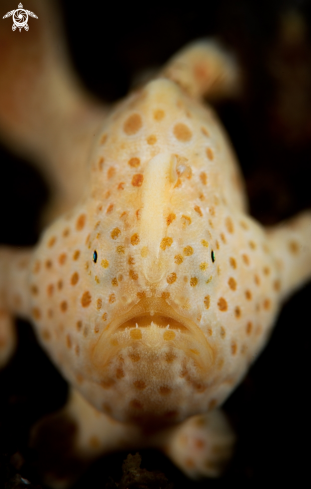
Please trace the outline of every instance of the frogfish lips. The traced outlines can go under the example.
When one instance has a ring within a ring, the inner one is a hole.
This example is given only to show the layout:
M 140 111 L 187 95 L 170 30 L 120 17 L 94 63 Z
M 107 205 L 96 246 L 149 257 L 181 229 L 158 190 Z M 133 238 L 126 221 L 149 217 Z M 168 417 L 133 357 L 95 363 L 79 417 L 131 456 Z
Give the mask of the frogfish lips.
M 121 421 L 130 421 L 138 417 L 143 422 L 149 423 L 151 418 L 155 420 L 168 418 L 168 422 L 172 422 L 171 416 L 179 420 L 188 415 L 193 410 L 197 410 L 208 388 L 208 374 L 214 364 L 214 355 L 212 349 L 200 328 L 192 321 L 180 316 L 173 311 L 162 312 L 154 310 L 152 312 L 143 311 L 138 314 L 128 314 L 115 320 L 102 334 L 93 351 L 92 361 L 99 375 L 97 381 L 103 389 L 109 402 L 119 406 L 116 414 Z

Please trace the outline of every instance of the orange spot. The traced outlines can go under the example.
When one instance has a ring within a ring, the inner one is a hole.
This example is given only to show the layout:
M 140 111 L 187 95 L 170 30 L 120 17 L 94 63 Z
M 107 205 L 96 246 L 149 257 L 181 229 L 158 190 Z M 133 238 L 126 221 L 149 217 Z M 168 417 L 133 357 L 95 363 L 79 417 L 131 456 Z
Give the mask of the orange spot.
M 107 172 L 107 178 L 110 179 L 115 175 L 116 171 L 114 167 L 110 167 Z
M 136 157 L 131 158 L 128 162 L 128 164 L 132 167 L 138 167 L 140 164 L 140 159 Z
M 173 213 L 170 213 L 167 217 L 166 219 L 167 225 L 170 225 L 176 217 L 177 216 Z
M 118 367 L 116 370 L 116 378 L 119 379 L 123 378 L 125 376 L 124 372 L 122 368 Z
M 85 291 L 87 292 L 84 292 L 81 299 L 81 303 L 82 307 L 88 307 L 91 303 L 92 299 L 90 294 L 89 291 Z
M 165 352 L 165 361 L 169 363 L 171 363 L 176 359 L 176 355 L 171 352 L 167 352 L 166 354 Z
M 42 332 L 42 338 L 46 341 L 50 340 L 51 336 L 50 332 L 48 331 L 50 330 L 44 329 Z
M 138 380 L 133 382 L 134 387 L 139 390 L 144 390 L 146 387 L 146 383 L 142 380 Z
M 88 445 L 92 448 L 96 449 L 100 447 L 101 445 L 100 440 L 95 436 L 91 436 L 88 441 Z
M 164 238 L 163 238 L 160 244 L 160 248 L 163 250 L 167 249 L 166 248 L 171 246 L 173 242 L 173 239 L 170 237 L 166 237 Z
M 51 297 L 53 294 L 54 290 L 54 286 L 55 285 L 51 284 L 49 286 L 48 284 L 47 291 L 47 295 Z
M 179 265 L 180 264 L 183 262 L 183 258 L 182 256 L 178 254 L 179 255 L 175 255 L 174 259 L 175 263 Z
M 241 310 L 239 306 L 236 306 L 235 310 L 235 314 L 236 318 L 240 318 L 241 316 Z
M 187 216 L 184 215 L 184 213 L 181 217 L 182 222 L 183 226 L 183 227 L 188 226 L 191 224 L 191 217 Z
M 76 222 L 76 229 L 79 231 L 83 229 L 85 225 L 86 220 L 86 216 L 87 215 L 83 214 L 79 216 Z
M 213 160 L 214 159 L 214 155 L 212 149 L 208 147 L 207 149 L 206 147 L 206 154 L 209 160 Z
M 119 228 L 114 228 L 111 232 L 111 238 L 113 239 L 117 239 L 121 232 Z
M 32 312 L 34 319 L 39 320 L 41 317 L 41 312 L 39 308 L 33 308 Z
M 204 297 L 204 305 L 205 309 L 209 309 L 210 305 L 210 296 L 208 295 Z
M 103 268 L 107 268 L 109 267 L 109 263 L 108 260 L 104 259 L 101 261 L 101 265 Z
M 165 114 L 163 110 L 159 109 L 157 110 L 155 110 L 153 116 L 156 121 L 160 121 L 164 118 Z
M 200 207 L 199 206 L 195 206 L 194 209 L 202 218 L 203 214 Z
M 31 292 L 33 295 L 37 295 L 38 293 L 38 287 L 35 285 L 31 285 Z
M 232 268 L 235 269 L 237 268 L 236 260 L 232 257 L 230 257 L 229 260 L 229 262 Z
M 201 242 L 204 247 L 208 247 L 209 246 L 207 241 L 203 239 Z
M 115 277 L 111 280 L 111 284 L 114 286 L 118 286 L 118 281 L 116 277 Z
M 236 342 L 232 342 L 231 347 L 231 351 L 232 355 L 235 355 L 237 352 L 237 346 Z
M 134 279 L 132 280 L 136 280 L 138 279 L 138 275 L 135 271 L 134 273 L 134 270 L 130 270 L 129 273 L 130 278 Z
M 227 217 L 225 221 L 225 225 L 227 229 L 228 232 L 232 234 L 234 232 L 234 228 L 232 220 L 230 217 Z
M 246 290 L 245 292 L 245 296 L 247 300 L 251 300 L 252 299 L 252 295 L 250 291 L 251 290 Z
M 260 285 L 260 279 L 258 275 L 256 274 L 255 273 L 254 280 L 254 281 L 256 285 Z
M 207 183 L 207 176 L 205 172 L 201 172 L 200 175 L 200 179 L 203 185 L 206 185 Z
M 143 406 L 141 402 L 136 399 L 134 399 L 130 401 L 129 406 L 135 409 L 139 409 L 139 410 L 143 408 Z
M 154 135 L 150 135 L 149 137 L 148 135 L 147 142 L 150 146 L 151 145 L 155 144 L 157 141 L 157 137 Z
M 143 181 L 143 175 L 141 174 L 135 174 L 134 176 L 133 174 L 132 181 L 132 186 L 139 187 L 142 185 Z
M 190 280 L 190 286 L 194 287 L 195 286 L 197 285 L 198 281 L 199 280 L 195 277 L 191 277 Z
M 187 256 L 191 256 L 193 253 L 193 248 L 190 246 L 186 246 L 183 250 L 184 255 Z
M 63 286 L 63 281 L 61 280 L 59 280 L 57 284 L 59 290 L 61 290 Z
M 71 280 L 71 284 L 74 285 L 78 282 L 79 278 L 79 276 L 77 272 L 76 272 L 72 275 Z
M 116 300 L 115 294 L 110 294 L 109 299 L 109 303 L 114 303 Z
M 106 321 L 108 316 L 107 313 L 103 313 L 102 318 L 105 322 Z
M 130 358 L 132 362 L 136 363 L 136 362 L 140 361 L 140 355 L 136 352 L 135 351 L 130 353 L 129 354 L 129 358 Z
M 97 306 L 96 306 L 98 310 L 100 310 L 102 306 L 102 300 L 103 299 L 99 298 L 97 300 Z
M 76 260 L 74 261 L 78 260 L 78 259 L 80 255 L 80 251 L 78 250 L 76 250 L 73 255 L 73 260 Z
M 168 292 L 162 292 L 161 297 L 166 300 L 167 299 L 170 297 L 170 293 Z
M 280 290 L 281 286 L 280 280 L 275 280 L 273 284 L 273 286 L 274 290 L 278 292 Z
M 167 329 L 163 334 L 163 338 L 165 341 L 169 341 L 174 339 L 176 335 L 174 331 Z
M 208 409 L 209 410 L 213 410 L 217 405 L 217 400 L 213 399 L 209 402 Z
M 264 309 L 269 310 L 271 306 L 271 302 L 270 299 L 265 299 L 263 305 Z
M 60 305 L 60 308 L 62 312 L 64 312 L 68 309 L 68 305 L 66 301 L 62 301 Z
M 121 182 L 119 183 L 117 188 L 119 189 L 117 190 L 123 190 L 125 185 L 125 182 Z
M 66 344 L 68 349 L 70 349 L 72 346 L 71 338 L 69 334 L 67 335 L 66 336 Z
M 251 334 L 252 330 L 253 327 L 252 322 L 248 322 L 246 326 L 246 332 L 249 336 Z
M 52 266 L 52 261 L 48 259 L 47 261 L 46 259 L 45 265 L 47 269 L 51 268 Z
M 58 260 L 61 266 L 62 265 L 65 263 L 67 257 L 66 253 L 62 253 L 59 257 Z
M 209 137 L 209 133 L 205 127 L 202 127 L 201 130 L 202 134 L 206 136 L 207 137 Z
M 250 265 L 248 264 L 250 263 L 248 255 L 244 254 L 243 253 L 242 258 L 243 260 L 246 265 Z
M 130 331 L 130 335 L 132 339 L 137 340 L 143 339 L 142 338 L 142 333 L 140 329 L 136 328 L 135 329 L 131 329 Z
M 223 326 L 221 326 L 220 329 L 220 334 L 223 340 L 225 338 L 226 334 L 226 332 Z M 221 358 L 220 363 L 221 361 L 221 365 L 222 367 L 224 362 Z
M 113 379 L 109 378 L 105 379 L 103 379 L 100 383 L 100 384 L 104 389 L 108 389 L 112 387 L 115 383 L 115 381 Z
M 48 247 L 52 247 L 55 243 L 56 241 L 56 237 L 51 237 L 48 243 Z
M 228 284 L 230 288 L 234 291 L 236 290 L 237 284 L 234 278 L 232 277 L 230 277 L 228 281 Z
M 131 238 L 131 244 L 133 245 L 137 245 L 140 241 L 139 235 L 136 233 L 132 235 Z
M 171 393 L 172 389 L 166 386 L 161 386 L 160 388 L 159 386 L 159 391 L 160 395 L 169 395 Z
M 188 126 L 183 123 L 179 123 L 174 126 L 173 132 L 176 139 L 182 142 L 186 142 L 190 141 L 192 137 L 192 133 L 189 128 Z
M 130 115 L 124 123 L 123 128 L 124 132 L 128 135 L 133 135 L 135 134 L 141 129 L 142 125 L 142 120 L 140 115 L 136 113 L 135 113 L 131 115 Z
M 41 267 L 41 264 L 39 260 L 37 260 L 34 266 L 33 273 L 36 273 L 34 274 L 38 273 Z
M 191 469 L 192 468 L 196 465 L 195 464 L 193 460 L 193 458 L 192 460 L 189 456 L 188 458 L 186 458 L 184 462 L 186 467 Z
M 256 246 L 257 247 L 255 242 L 253 241 L 249 241 L 249 244 L 250 248 L 254 250 L 255 248 L 256 250 Z
M 176 273 L 172 272 L 174 273 L 172 273 L 167 276 L 167 280 L 166 278 L 168 284 L 172 284 L 176 281 L 177 277 Z
M 295 241 L 291 241 L 288 243 L 288 247 L 291 253 L 293 254 L 297 254 L 299 250 L 299 244 Z
M 101 156 L 98 162 L 98 167 L 100 171 L 102 171 L 104 162 L 104 158 L 102 157 Z
M 107 139 L 107 134 L 103 134 L 101 138 L 100 143 L 101 145 L 105 144 L 105 143 Z
M 222 232 L 220 235 L 221 239 L 225 245 L 227 243 L 226 240 L 225 236 Z
M 117 253 L 123 253 L 124 255 L 125 250 L 124 246 L 120 245 L 121 246 L 117 246 L 116 251 L 117 249 Z
M 218 301 L 218 307 L 220 311 L 226 311 L 228 308 L 227 302 L 222 296 Z
M 263 270 L 263 272 L 267 277 L 270 273 L 270 268 L 268 267 L 264 267 Z
M 112 212 L 114 205 L 115 204 L 110 204 L 106 211 L 106 214 L 108 214 Z

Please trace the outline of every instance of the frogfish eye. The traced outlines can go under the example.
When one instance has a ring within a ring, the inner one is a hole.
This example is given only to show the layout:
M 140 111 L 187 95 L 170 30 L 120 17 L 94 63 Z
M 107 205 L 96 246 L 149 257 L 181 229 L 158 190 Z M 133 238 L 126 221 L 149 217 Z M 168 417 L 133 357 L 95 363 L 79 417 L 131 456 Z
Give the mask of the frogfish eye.
M 93 255 L 93 262 L 96 263 L 97 261 L 98 255 L 96 250 L 94 250 Z
M 215 261 L 215 255 L 214 251 L 211 251 L 211 257 L 213 264 Z

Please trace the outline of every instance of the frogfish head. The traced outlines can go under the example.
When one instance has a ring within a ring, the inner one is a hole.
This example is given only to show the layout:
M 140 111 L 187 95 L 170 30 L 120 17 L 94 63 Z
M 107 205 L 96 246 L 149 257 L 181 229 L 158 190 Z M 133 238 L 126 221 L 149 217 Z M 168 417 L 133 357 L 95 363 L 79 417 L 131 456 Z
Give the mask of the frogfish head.
M 41 263 L 34 278 L 44 292 L 42 303 L 39 296 L 33 298 L 33 309 L 41 311 L 34 319 L 44 346 L 67 378 L 98 410 L 103 411 L 122 421 L 159 422 L 177 422 L 193 414 L 207 411 L 223 401 L 240 377 L 244 366 L 229 355 L 230 343 L 224 339 L 223 329 L 216 305 L 221 261 L 218 242 L 217 220 L 222 221 L 227 211 L 222 201 L 221 189 L 215 192 L 217 174 L 206 148 L 207 128 L 212 134 L 210 114 L 183 100 L 179 89 L 165 79 L 150 84 L 144 93 L 121 104 L 106 122 L 91 160 L 91 178 L 84 200 L 71 212 L 54 223 L 45 234 L 37 251 L 34 265 Z M 191 120 L 185 115 L 192 110 Z

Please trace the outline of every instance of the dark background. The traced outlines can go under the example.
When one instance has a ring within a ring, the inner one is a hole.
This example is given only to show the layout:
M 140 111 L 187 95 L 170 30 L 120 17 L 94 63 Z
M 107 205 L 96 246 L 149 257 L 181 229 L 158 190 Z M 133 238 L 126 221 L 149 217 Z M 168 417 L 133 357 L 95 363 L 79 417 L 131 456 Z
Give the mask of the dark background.
M 217 37 L 237 55 L 243 68 L 245 83 L 239 99 L 217 105 L 218 112 L 232 140 L 245 176 L 252 214 L 265 225 L 273 224 L 311 205 L 310 173 L 311 161 L 311 1 L 280 1 L 214 0 L 196 3 L 160 6 L 156 2 L 145 4 L 144 10 L 133 1 L 125 4 L 106 2 L 63 2 L 61 6 L 72 61 L 86 87 L 101 99 L 112 102 L 126 95 L 134 77 L 143 69 L 161 65 L 180 48 L 193 39 L 208 36 Z M 207 480 L 197 483 L 187 480 L 163 456 L 152 450 L 141 451 L 142 465 L 150 470 L 160 469 L 175 486 L 192 488 L 225 487 L 247 483 L 248 487 L 291 484 L 296 487 L 305 486 L 310 478 L 310 338 L 311 320 L 310 316 L 311 288 L 310 283 L 284 305 L 270 342 L 243 382 L 226 403 L 225 409 L 238 435 L 238 442 L 234 458 L 225 476 L 218 480 Z M 30 426 L 44 414 L 60 407 L 66 399 L 66 385 L 37 344 L 29 324 L 19 321 L 19 347 L 11 363 L 0 375 L 0 482 L 5 479 L 8 487 L 17 487 L 16 473 L 28 478 L 35 487 L 38 483 L 27 441 Z M 0 150 L 0 242 L 15 245 L 34 245 L 39 237 L 38 220 L 40 210 L 48 197 L 48 186 L 27 162 L 17 158 L 1 145 Z M 121 465 L 126 453 L 107 456 L 95 464 L 74 488 L 104 488 L 109 475 L 118 481 L 121 475 Z M 290 9 L 296 9 L 306 30 L 298 42 L 293 38 L 288 40 L 280 28 L 280 21 Z

